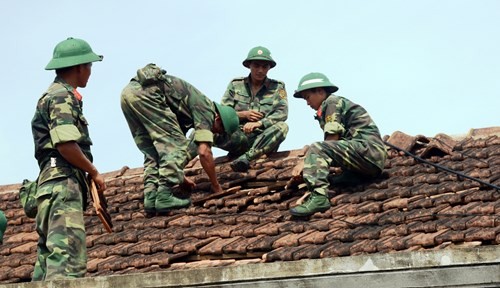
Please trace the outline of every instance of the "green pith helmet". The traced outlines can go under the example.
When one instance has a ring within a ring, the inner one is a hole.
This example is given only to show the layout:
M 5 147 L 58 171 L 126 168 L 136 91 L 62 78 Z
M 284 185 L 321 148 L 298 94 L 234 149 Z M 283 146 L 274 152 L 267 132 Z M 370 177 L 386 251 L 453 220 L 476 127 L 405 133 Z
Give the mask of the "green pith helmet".
M 103 57 L 102 55 L 98 55 L 93 52 L 90 46 L 87 42 L 83 40 L 70 37 L 56 45 L 53 52 L 53 57 L 50 61 L 45 68 L 45 70 L 52 70 L 84 64 L 98 61 L 102 61 Z
M 227 134 L 231 134 L 235 132 L 239 127 L 239 118 L 236 112 L 233 108 L 228 106 L 215 103 L 218 112 L 221 118 L 224 128 L 224 129 Z
M 272 68 L 276 66 L 276 62 L 272 59 L 271 53 L 268 49 L 262 46 L 258 46 L 253 48 L 249 51 L 247 58 L 243 61 L 243 66 L 249 68 L 250 62 L 251 61 L 255 60 L 266 61 L 270 62 L 270 67 Z
M 1 210 L 0 213 L 0 242 L 1 244 L 3 240 L 3 236 L 7 226 L 7 220 L 3 212 Z
M 296 98 L 302 98 L 301 93 L 302 91 L 314 88 L 323 87 L 327 92 L 329 94 L 336 92 L 339 88 L 331 83 L 325 75 L 321 73 L 314 72 L 304 75 L 299 82 L 298 87 L 293 96 Z

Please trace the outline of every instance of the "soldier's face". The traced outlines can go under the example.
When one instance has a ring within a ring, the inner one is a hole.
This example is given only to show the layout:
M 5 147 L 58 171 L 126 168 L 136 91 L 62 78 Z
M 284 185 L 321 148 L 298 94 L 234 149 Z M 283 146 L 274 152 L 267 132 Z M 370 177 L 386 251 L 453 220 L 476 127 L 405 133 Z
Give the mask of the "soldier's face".
M 214 122 L 213 126 L 212 131 L 213 132 L 217 134 L 222 134 L 224 131 L 224 129 L 222 121 L 219 115 L 217 115 Z
M 304 91 L 303 92 L 302 90 L 301 95 L 303 98 L 312 109 L 317 110 L 321 107 L 322 102 L 325 100 L 326 96 L 326 92 L 322 89 L 309 89 Z
M 92 63 L 88 63 L 80 65 L 79 74 L 78 80 L 79 79 L 78 87 L 86 87 L 88 81 L 91 74 L 91 71 Z
M 249 66 L 251 71 L 251 76 L 253 80 L 259 81 L 263 81 L 267 76 L 267 74 L 270 69 L 270 63 L 267 61 L 259 61 L 255 60 L 250 62 Z

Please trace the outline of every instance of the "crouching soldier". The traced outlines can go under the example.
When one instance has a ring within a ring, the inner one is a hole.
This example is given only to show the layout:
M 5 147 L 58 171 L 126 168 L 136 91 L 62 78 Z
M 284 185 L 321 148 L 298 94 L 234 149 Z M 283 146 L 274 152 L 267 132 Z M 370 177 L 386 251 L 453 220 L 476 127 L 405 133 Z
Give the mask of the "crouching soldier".
M 293 176 L 298 177 L 302 176 L 310 193 L 308 199 L 302 204 L 291 209 L 290 213 L 295 216 L 308 216 L 318 212 L 324 212 L 330 208 L 330 202 L 327 194 L 330 183 L 328 178 L 330 166 L 341 167 L 343 174 L 348 174 L 350 178 L 366 179 L 376 177 L 381 174 L 387 155 L 386 150 L 377 127 L 364 108 L 343 97 L 332 94 L 338 90 L 323 73 L 311 73 L 302 77 L 293 97 L 304 99 L 311 108 L 317 111 L 315 116 L 324 132 L 324 141 L 316 142 L 311 144 L 306 154 L 303 162 L 294 167 Z

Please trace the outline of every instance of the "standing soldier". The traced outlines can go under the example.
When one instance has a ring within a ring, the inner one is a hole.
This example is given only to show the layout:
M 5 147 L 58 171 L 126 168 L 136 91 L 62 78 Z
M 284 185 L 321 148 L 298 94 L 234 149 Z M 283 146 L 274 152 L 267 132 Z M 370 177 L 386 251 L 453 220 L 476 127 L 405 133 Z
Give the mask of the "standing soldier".
M 35 154 L 40 170 L 36 195 L 38 211 L 36 218 L 36 226 L 39 237 L 36 262 L 33 277 L 34 281 L 84 277 L 86 272 L 87 257 L 86 238 L 83 214 L 87 200 L 88 187 L 85 172 L 94 180 L 101 194 L 106 187 L 103 177 L 92 163 L 92 156 L 90 148 L 92 144 L 89 134 L 86 120 L 82 112 L 82 97 L 76 89 L 85 87 L 91 74 L 92 62 L 101 61 L 103 56 L 96 55 L 86 41 L 74 38 L 69 38 L 55 45 L 53 57 L 46 67 L 45 70 L 55 70 L 56 76 L 54 81 L 38 101 L 35 113 L 31 123 L 35 149 Z
M 285 122 L 288 115 L 288 109 L 287 96 L 284 83 L 267 77 L 268 71 L 277 65 L 271 56 L 271 52 L 266 47 L 258 46 L 250 50 L 247 57 L 243 62 L 244 66 L 250 69 L 250 73 L 247 77 L 235 78 L 230 82 L 220 103 L 233 107 L 237 112 L 241 125 L 241 129 L 228 138 L 223 135 L 216 135 L 215 142 L 217 147 L 229 151 L 230 158 L 239 157 L 230 164 L 233 171 L 244 172 L 249 169 L 250 161 L 256 159 L 262 155 L 277 151 L 280 144 L 284 141 L 288 131 L 288 126 Z
M 182 183 L 194 186 L 184 176 L 183 169 L 193 155 L 187 153 L 188 145 L 199 155 L 201 164 L 209 178 L 214 192 L 223 192 L 216 176 L 215 165 L 211 148 L 213 141 L 213 133 L 230 134 L 238 129 L 239 122 L 235 111 L 230 107 L 215 103 L 186 81 L 168 74 L 154 64 L 149 64 L 138 70 L 136 75 L 123 90 L 121 96 L 121 107 L 137 146 L 144 155 L 144 209 L 148 216 L 157 213 L 164 213 L 176 208 L 189 207 L 190 201 L 186 199 L 179 199 L 172 194 L 173 187 Z M 185 135 L 193 127 L 193 142 L 189 143 Z
M 343 97 L 334 95 L 339 88 L 332 84 L 324 74 L 318 73 L 311 73 L 303 76 L 293 97 L 306 99 L 308 105 L 317 112 L 315 118 L 319 123 L 324 132 L 324 141 L 316 142 L 310 145 L 303 162 L 294 167 L 292 174 L 296 178 L 303 174 L 303 178 L 311 194 L 305 203 L 291 209 L 290 213 L 295 216 L 308 216 L 318 212 L 322 212 L 330 209 L 330 203 L 327 195 L 329 184 L 329 166 L 342 167 L 342 176 L 351 178 L 364 179 L 376 177 L 381 174 L 387 155 L 386 150 L 377 127 L 364 108 Z

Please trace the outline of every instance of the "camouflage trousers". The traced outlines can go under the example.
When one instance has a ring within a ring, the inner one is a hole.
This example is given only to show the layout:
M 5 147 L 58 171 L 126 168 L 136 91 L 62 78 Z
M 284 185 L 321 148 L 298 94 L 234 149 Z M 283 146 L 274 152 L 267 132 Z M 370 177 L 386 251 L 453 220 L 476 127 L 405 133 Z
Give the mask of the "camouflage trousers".
M 144 194 L 157 191 L 161 193 L 182 182 L 184 176 L 183 169 L 187 162 L 187 151 L 188 141 L 185 136 L 180 127 L 176 116 L 167 105 L 162 97 L 157 94 L 148 94 L 133 88 L 129 85 L 123 91 L 121 97 L 121 108 L 126 119 L 136 145 L 144 155 Z
M 48 181 L 39 186 L 36 194 L 38 210 L 36 217 L 36 229 L 39 236 L 37 248 L 37 258 L 33 274 L 33 281 L 51 280 L 61 278 L 75 278 L 84 277 L 86 273 L 87 255 L 85 227 L 83 215 L 82 188 L 75 177 L 61 178 Z
M 253 160 L 258 158 L 262 155 L 277 151 L 280 145 L 285 139 L 288 132 L 288 125 L 284 122 L 279 122 L 263 130 L 259 129 L 246 135 L 241 129 L 229 136 L 225 134 L 223 135 L 217 134 L 214 138 L 214 146 L 221 149 L 228 151 L 232 157 L 236 157 L 245 154 L 248 160 Z
M 363 143 L 358 141 L 339 140 L 337 141 L 322 141 L 311 144 L 305 156 L 304 162 L 303 177 L 308 187 L 309 191 L 314 191 L 323 195 L 327 195 L 328 189 L 330 184 L 329 177 L 329 167 L 341 167 L 343 172 L 344 176 L 352 178 L 344 182 L 354 182 L 351 180 L 363 180 L 375 177 L 383 170 L 365 158 L 364 153 L 367 149 Z M 380 156 L 385 160 L 385 155 Z

